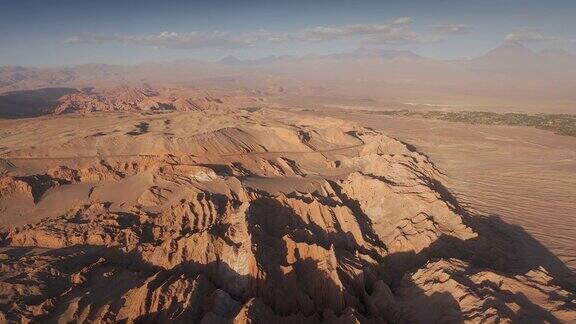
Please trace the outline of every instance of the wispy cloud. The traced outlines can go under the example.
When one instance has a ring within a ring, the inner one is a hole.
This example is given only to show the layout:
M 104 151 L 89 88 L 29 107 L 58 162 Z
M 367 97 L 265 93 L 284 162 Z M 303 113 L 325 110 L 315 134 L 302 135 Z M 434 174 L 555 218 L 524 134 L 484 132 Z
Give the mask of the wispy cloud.
M 430 35 L 423 35 L 414 31 L 408 29 L 402 28 L 394 28 L 386 32 L 378 33 L 373 35 L 366 40 L 367 43 L 375 44 L 392 45 L 422 44 L 437 42 L 441 40 L 441 38 L 436 36 Z
M 379 24 L 354 24 L 317 26 L 291 32 L 281 33 L 276 33 L 264 30 L 246 33 L 235 34 L 227 32 L 205 32 L 195 31 L 183 33 L 171 32 L 163 32 L 158 34 L 134 35 L 79 34 L 71 36 L 64 41 L 68 43 L 117 43 L 129 45 L 146 46 L 179 49 L 199 49 L 204 48 L 233 49 L 249 47 L 260 43 L 319 42 L 348 39 L 353 39 L 360 42 L 375 44 L 387 44 L 398 45 L 435 42 L 442 39 L 443 35 L 424 35 L 417 32 L 411 27 L 414 21 L 411 17 L 401 17 L 388 22 Z M 441 30 L 443 34 L 457 33 L 465 30 L 469 26 L 461 24 L 446 24 L 444 25 L 436 25 L 435 29 Z
M 362 41 L 375 44 L 389 44 L 400 45 L 414 43 L 425 43 L 435 41 L 437 37 L 426 37 L 414 31 L 410 25 L 415 21 L 409 17 L 402 17 L 383 24 L 354 24 L 327 26 L 319 26 L 305 29 L 301 36 L 302 40 L 313 42 L 324 41 L 354 37 L 362 37 Z
M 231 49 L 249 46 L 253 41 L 247 36 L 234 36 L 224 32 L 189 32 L 185 33 L 167 32 L 163 32 L 158 34 L 140 35 L 114 35 L 92 34 L 79 34 L 71 36 L 64 41 L 67 43 L 96 43 L 115 42 L 129 45 L 148 46 L 178 49 L 189 49 L 212 48 Z
M 402 43 L 419 42 L 420 36 L 416 33 L 403 25 L 391 24 L 348 24 L 350 25 L 332 26 L 318 26 L 304 30 L 302 36 L 302 40 L 313 42 L 339 39 L 353 37 L 366 37 L 365 40 L 372 41 L 379 40 L 383 43 Z
M 414 21 L 415 20 L 410 17 L 401 17 L 392 21 L 391 24 L 396 25 L 403 25 L 412 24 Z
M 575 39 L 568 38 L 548 35 L 544 34 L 537 30 L 531 29 L 517 29 L 508 34 L 504 36 L 505 41 L 511 42 L 528 43 L 556 42 L 559 43 L 576 43 Z
M 466 24 L 456 23 L 438 23 L 440 24 L 435 24 L 430 26 L 431 29 L 437 33 L 446 35 L 447 34 L 464 34 L 470 32 L 472 29 L 472 27 Z

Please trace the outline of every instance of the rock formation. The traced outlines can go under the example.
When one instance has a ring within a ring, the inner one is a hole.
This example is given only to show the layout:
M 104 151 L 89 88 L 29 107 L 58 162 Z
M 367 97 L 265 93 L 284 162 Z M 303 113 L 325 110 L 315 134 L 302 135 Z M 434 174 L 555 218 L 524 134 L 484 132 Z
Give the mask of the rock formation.
M 231 103 L 253 102 L 257 99 L 245 94 L 221 95 L 205 91 L 177 88 L 162 88 L 158 91 L 146 84 L 142 86 L 130 86 L 124 85 L 116 87 L 95 90 L 91 88 L 78 93 L 69 94 L 61 97 L 58 104 L 53 110 L 53 114 L 74 113 L 109 112 L 116 111 L 175 111 L 212 110 L 228 108 Z
M 310 323 L 453 322 L 565 322 L 576 321 L 574 286 L 542 267 L 528 268 L 516 260 L 515 251 L 486 232 L 476 221 L 483 216 L 469 215 L 444 187 L 445 177 L 426 157 L 394 139 L 366 128 L 331 119 L 308 120 L 283 113 L 235 111 L 214 112 L 179 108 L 190 112 L 143 116 L 114 117 L 117 124 L 97 126 L 102 114 L 81 117 L 90 129 L 67 137 L 59 133 L 44 133 L 42 147 L 26 147 L 8 137 L 0 185 L 0 211 L 14 222 L 5 224 L 0 259 L 0 321 L 240 323 L 296 322 Z M 59 111 L 107 111 L 108 101 L 82 104 L 85 94 L 67 98 Z M 113 102 L 114 107 L 158 101 L 156 93 L 138 91 Z M 79 117 L 66 115 L 45 120 L 45 128 L 51 123 L 77 121 Z M 143 124 L 133 133 L 123 133 L 123 129 Z

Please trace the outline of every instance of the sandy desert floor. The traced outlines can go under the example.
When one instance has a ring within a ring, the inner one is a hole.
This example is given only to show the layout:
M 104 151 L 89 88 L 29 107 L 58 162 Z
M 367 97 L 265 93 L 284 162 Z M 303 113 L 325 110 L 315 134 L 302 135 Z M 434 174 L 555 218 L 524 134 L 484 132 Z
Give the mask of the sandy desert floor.
M 418 150 L 430 156 L 439 168 L 445 171 L 451 181 L 450 186 L 454 191 L 460 202 L 468 208 L 486 214 L 494 214 L 513 224 L 520 225 L 556 255 L 572 269 L 576 270 L 576 247 L 574 240 L 576 229 L 573 225 L 576 221 L 576 138 L 556 135 L 550 132 L 524 127 L 474 125 L 413 118 L 382 116 L 353 113 L 325 112 L 324 115 L 331 116 L 357 122 L 364 126 L 370 127 L 415 146 Z

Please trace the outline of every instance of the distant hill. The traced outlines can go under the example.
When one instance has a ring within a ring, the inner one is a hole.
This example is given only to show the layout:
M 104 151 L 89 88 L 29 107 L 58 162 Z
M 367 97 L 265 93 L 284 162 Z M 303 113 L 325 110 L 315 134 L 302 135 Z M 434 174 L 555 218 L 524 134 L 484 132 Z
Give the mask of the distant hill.
M 300 57 L 282 56 L 270 56 L 252 60 L 243 60 L 230 55 L 217 62 L 205 62 L 193 60 L 182 60 L 171 62 L 152 62 L 132 66 L 100 65 L 93 64 L 68 67 L 43 69 L 15 67 L 0 67 L 0 92 L 51 87 L 80 87 L 148 83 L 156 86 L 161 85 L 190 86 L 202 88 L 235 89 L 252 89 L 258 91 L 282 87 L 282 95 L 309 95 L 342 96 L 403 101 L 418 101 L 478 104 L 530 104 L 548 107 L 554 105 L 575 106 L 576 100 L 576 56 L 566 51 L 551 49 L 536 53 L 519 43 L 507 42 L 477 58 L 456 60 L 438 60 L 423 57 L 409 51 L 386 49 L 360 48 L 352 52 L 326 55 L 308 55 Z

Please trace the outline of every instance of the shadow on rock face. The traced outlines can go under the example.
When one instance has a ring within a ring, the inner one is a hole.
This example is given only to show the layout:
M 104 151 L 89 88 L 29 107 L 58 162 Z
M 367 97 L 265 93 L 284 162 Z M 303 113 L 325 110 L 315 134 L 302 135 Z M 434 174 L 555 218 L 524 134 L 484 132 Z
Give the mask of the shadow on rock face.
M 475 312 L 481 311 L 487 314 L 484 319 L 500 320 L 506 318 L 514 322 L 543 322 L 556 323 L 565 322 L 566 319 L 557 318 L 550 309 L 538 304 L 538 297 L 528 298 L 517 286 L 521 286 L 528 292 L 540 291 L 542 297 L 552 301 L 558 301 L 558 308 L 554 310 L 560 313 L 567 309 L 574 313 L 576 307 L 574 302 L 576 287 L 576 276 L 569 268 L 545 247 L 519 226 L 506 223 L 498 216 L 466 215 L 464 219 L 466 224 L 479 234 L 475 239 L 463 240 L 444 235 L 439 238 L 429 247 L 417 253 L 411 252 L 397 253 L 386 256 L 382 264 L 382 271 L 396 295 L 407 302 L 402 311 L 404 318 L 420 323 L 437 322 L 454 322 L 475 321 Z M 471 307 L 465 310 L 460 307 L 467 304 L 466 298 L 472 299 L 471 295 L 482 301 L 480 309 Z M 553 286 L 560 287 L 565 291 L 562 295 L 556 294 L 553 290 L 543 291 Z M 448 260 L 441 268 L 434 266 Z M 567 318 L 574 319 L 573 313 Z
M 35 117 L 49 113 L 57 106 L 59 99 L 63 96 L 81 92 L 73 88 L 44 88 L 42 89 L 16 91 L 10 92 L 0 95 L 0 118 L 12 119 L 13 118 L 22 118 Z
M 199 165 L 177 165 L 175 156 L 151 174 L 158 177 L 136 201 L 121 211 L 111 209 L 112 202 L 91 200 L 66 212 L 11 231 L 3 239 L 5 247 L 0 250 L 0 322 L 69 322 L 245 323 L 249 322 L 334 323 L 391 323 L 531 322 L 576 322 L 574 274 L 555 256 L 520 227 L 508 224 L 498 217 L 468 214 L 441 183 L 416 169 L 417 155 L 406 155 L 398 162 L 399 170 L 376 171 L 372 174 L 356 171 L 343 180 L 327 180 L 315 191 L 270 194 L 235 185 L 214 194 L 203 186 L 190 184 L 225 179 L 240 174 L 244 177 L 256 177 L 255 173 L 241 165 L 218 160 Z M 47 189 L 59 184 L 58 179 L 41 174 L 15 179 L 37 201 Z M 101 179 L 124 179 L 131 169 L 110 169 L 101 160 L 96 170 L 103 170 Z M 61 167 L 58 174 L 77 182 L 78 174 Z M 136 124 L 138 134 L 148 131 L 147 125 Z M 371 156 L 379 163 L 393 156 Z
M 73 319 L 94 320 L 108 318 L 115 321 L 158 322 L 243 322 L 249 319 L 257 323 L 274 321 L 314 323 L 323 322 L 347 322 L 352 319 L 363 322 L 441 322 L 460 323 L 485 318 L 531 321 L 562 322 L 548 309 L 514 288 L 526 284 L 528 294 L 533 289 L 539 290 L 552 303 L 562 304 L 566 311 L 575 311 L 573 274 L 565 265 L 521 228 L 506 223 L 497 217 L 466 216 L 466 222 L 480 234 L 479 238 L 462 241 L 444 235 L 428 248 L 418 253 L 398 253 L 386 256 L 380 263 L 380 269 L 372 269 L 369 264 L 362 265 L 363 271 L 355 275 L 332 269 L 333 265 L 308 257 L 295 259 L 290 269 L 286 263 L 288 250 L 282 240 L 285 235 L 292 235 L 297 227 L 315 233 L 329 249 L 336 249 L 336 262 L 345 267 L 346 262 L 357 262 L 348 251 L 355 249 L 341 244 L 347 239 L 319 233 L 322 229 L 307 227 L 291 217 L 292 210 L 278 206 L 277 201 L 264 198 L 255 202 L 248 214 L 248 223 L 251 228 L 254 253 L 259 268 L 256 275 L 242 275 L 223 261 L 206 263 L 184 262 L 172 269 L 165 269 L 143 260 L 138 252 L 127 253 L 117 248 L 96 246 L 76 246 L 59 249 L 9 247 L 4 249 L 2 265 L 11 268 L 11 275 L 2 279 L 4 289 L 38 289 L 36 294 L 0 306 L 5 319 L 16 322 L 21 319 L 14 309 L 39 321 L 65 319 L 73 312 Z M 546 285 L 557 285 L 565 290 L 560 294 L 543 290 Z M 535 273 L 550 277 L 538 284 L 531 273 L 540 267 Z M 304 235 L 299 241 L 306 242 Z
M 34 203 L 38 203 L 46 191 L 47 191 L 51 188 L 64 184 L 68 184 L 71 183 L 67 180 L 54 178 L 46 174 L 41 175 L 34 175 L 28 176 L 16 177 L 16 179 L 21 180 L 28 184 L 30 186 L 32 195 L 33 197 Z

